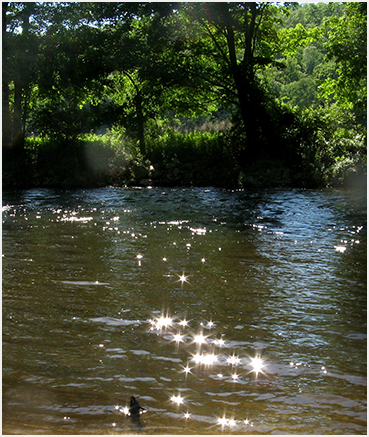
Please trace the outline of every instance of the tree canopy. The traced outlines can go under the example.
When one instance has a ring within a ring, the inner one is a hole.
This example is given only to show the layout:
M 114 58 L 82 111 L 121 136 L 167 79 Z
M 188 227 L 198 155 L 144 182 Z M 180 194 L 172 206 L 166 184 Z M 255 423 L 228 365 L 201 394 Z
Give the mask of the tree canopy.
M 77 144 L 93 131 L 104 137 L 118 131 L 122 149 L 129 143 L 131 151 L 136 148 L 135 159 L 151 160 L 158 156 L 156 147 L 170 131 L 198 126 L 201 120 L 226 126 L 216 133 L 218 143 L 222 140 L 236 172 L 245 172 L 248 166 L 260 158 L 281 159 L 297 172 L 303 167 L 313 165 L 321 175 L 346 153 L 349 160 L 359 151 L 363 155 L 366 132 L 366 3 L 323 3 L 313 4 L 258 2 L 164 2 L 3 2 L 3 148 L 10 160 L 17 156 L 25 162 L 28 158 L 37 162 L 37 152 L 33 146 L 33 158 L 29 158 L 31 138 L 62 145 L 65 150 L 77 150 Z M 351 142 L 355 135 L 361 138 L 356 148 L 343 146 L 343 142 Z M 331 146 L 324 147 L 306 138 L 323 138 Z M 169 155 L 162 147 L 161 158 Z

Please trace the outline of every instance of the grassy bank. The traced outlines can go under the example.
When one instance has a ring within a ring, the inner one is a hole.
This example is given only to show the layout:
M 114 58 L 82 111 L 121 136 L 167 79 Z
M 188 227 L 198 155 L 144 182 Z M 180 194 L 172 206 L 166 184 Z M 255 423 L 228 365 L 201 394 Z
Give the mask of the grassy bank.
M 14 156 L 10 153 L 3 153 L 3 187 L 60 187 L 67 188 L 135 185 L 146 186 L 212 186 L 232 188 L 258 188 L 276 186 L 310 187 L 329 186 L 341 186 L 358 183 L 365 184 L 366 172 L 366 162 L 352 140 L 344 149 L 353 148 L 350 157 L 340 156 L 327 158 L 328 148 L 323 150 L 315 149 L 313 159 L 303 155 L 298 163 L 282 158 L 260 157 L 245 165 L 241 166 L 238 159 L 240 148 L 234 136 L 229 132 L 196 132 L 182 133 L 172 129 L 153 139 L 147 139 L 145 154 L 140 153 L 138 145 L 122 133 L 111 131 L 103 135 L 85 134 L 73 140 L 56 140 L 34 136 L 26 139 L 26 145 L 22 155 Z

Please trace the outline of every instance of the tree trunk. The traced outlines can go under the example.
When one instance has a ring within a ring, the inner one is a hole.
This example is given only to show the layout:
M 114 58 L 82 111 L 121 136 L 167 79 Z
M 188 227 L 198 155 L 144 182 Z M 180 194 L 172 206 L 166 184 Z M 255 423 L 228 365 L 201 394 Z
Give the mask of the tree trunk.
M 135 89 L 136 93 L 134 100 L 136 111 L 137 132 L 137 137 L 139 142 L 139 146 L 141 154 L 144 155 L 146 151 L 145 134 L 145 119 L 143 111 L 143 104 L 141 92 L 139 86 L 128 72 L 123 73 L 128 77 Z
M 9 84 L 3 80 L 2 87 L 2 130 L 3 130 L 2 135 L 3 146 L 8 146 L 11 140 L 11 128 L 10 105 L 10 99 Z
M 142 102 L 142 98 L 140 93 L 137 89 L 137 94 L 135 98 L 136 111 L 137 127 L 137 132 L 139 143 L 140 151 L 142 155 L 144 155 L 146 151 L 145 134 L 144 129 L 145 131 L 145 121 L 143 111 Z
M 13 130 L 12 135 L 13 139 L 12 142 L 13 148 L 19 152 L 23 151 L 24 147 L 24 141 L 25 135 L 23 123 L 22 110 L 22 100 L 23 88 L 19 83 L 15 83 L 14 88 L 14 95 L 13 118 Z
M 248 152 L 251 152 L 252 148 L 256 147 L 257 137 L 257 119 L 254 115 L 258 112 L 257 109 L 258 103 L 253 97 L 254 80 L 255 82 L 252 60 L 252 47 L 251 45 L 252 39 L 250 35 L 246 38 L 245 58 L 243 63 L 241 64 L 237 61 L 234 31 L 233 27 L 230 25 L 226 27 L 226 34 L 230 63 L 231 73 L 236 87 L 241 115 L 246 135 Z M 254 19 L 252 16 L 252 30 L 254 27 Z M 250 28 L 246 33 L 250 33 Z
M 27 64 L 22 71 L 22 61 L 21 63 L 20 70 L 14 80 L 14 97 L 13 114 L 12 133 L 13 137 L 12 141 L 12 145 L 16 153 L 19 154 L 24 151 L 26 117 L 28 101 L 26 99 L 27 89 L 29 89 L 30 84 L 29 84 L 31 73 L 31 65 Z M 24 8 L 22 11 L 22 29 L 21 40 L 22 42 L 20 51 L 21 55 L 21 60 L 28 59 L 28 63 L 31 62 L 29 51 L 29 39 L 30 17 L 34 12 L 36 2 L 29 2 L 24 4 Z

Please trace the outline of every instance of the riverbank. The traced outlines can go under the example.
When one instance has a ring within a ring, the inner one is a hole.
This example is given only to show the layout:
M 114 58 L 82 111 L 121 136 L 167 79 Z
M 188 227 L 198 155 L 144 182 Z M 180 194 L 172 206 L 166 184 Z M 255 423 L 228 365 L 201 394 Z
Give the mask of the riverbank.
M 109 171 L 96 171 L 82 166 L 78 168 L 67 167 L 63 172 L 63 164 L 58 168 L 47 168 L 43 172 L 25 164 L 14 163 L 3 163 L 3 189 L 22 188 L 61 188 L 65 189 L 84 188 L 96 188 L 108 186 L 137 186 L 144 187 L 155 186 L 170 187 L 181 186 L 185 187 L 198 186 L 210 186 L 226 188 L 235 188 L 258 189 L 273 187 L 298 188 L 347 187 L 366 187 L 367 181 L 366 173 L 352 169 L 343 178 L 332 180 L 327 184 L 321 183 L 312 175 L 291 170 L 283 161 L 275 161 L 262 158 L 246 168 L 232 172 L 220 164 L 212 167 L 203 167 L 201 162 L 185 163 L 175 159 L 168 163 L 157 163 L 145 165 L 134 162 L 126 163 L 119 168 L 113 168 Z
M 297 160 L 292 157 L 269 157 L 257 155 L 242 164 L 236 152 L 237 148 L 223 135 L 206 133 L 199 135 L 195 133 L 178 138 L 172 135 L 164 141 L 149 144 L 144 157 L 134 146 L 125 144 L 102 136 L 87 137 L 73 144 L 53 142 L 36 138 L 27 140 L 25 149 L 16 153 L 10 149 L 3 149 L 3 188 L 93 188 L 109 186 L 161 186 L 165 187 L 180 186 L 186 187 L 197 186 L 210 186 L 226 188 L 237 188 L 258 189 L 272 187 L 308 188 L 358 186 L 366 186 L 366 167 L 363 162 L 351 159 L 316 162 Z

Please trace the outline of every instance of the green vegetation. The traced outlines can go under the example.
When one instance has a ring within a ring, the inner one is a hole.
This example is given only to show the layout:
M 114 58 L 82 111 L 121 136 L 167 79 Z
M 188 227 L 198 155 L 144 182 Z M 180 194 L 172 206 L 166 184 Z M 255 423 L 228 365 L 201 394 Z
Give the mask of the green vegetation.
M 210 3 L 14 2 L 3 2 L 3 183 L 5 187 L 51 186 L 56 187 L 91 187 L 108 185 L 210 185 L 230 187 L 295 186 L 306 187 L 335 186 L 363 182 L 366 176 L 366 31 L 367 3 Z

